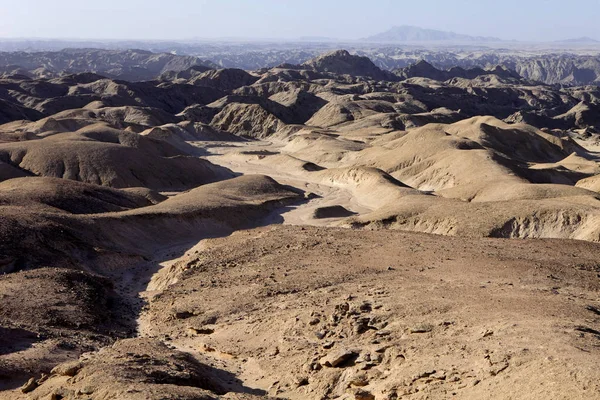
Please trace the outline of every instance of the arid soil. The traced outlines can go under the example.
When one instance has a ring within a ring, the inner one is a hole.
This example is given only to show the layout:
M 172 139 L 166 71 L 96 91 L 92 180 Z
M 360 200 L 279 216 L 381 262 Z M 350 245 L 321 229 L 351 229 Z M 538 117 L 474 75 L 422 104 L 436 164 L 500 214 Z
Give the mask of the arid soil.
M 600 283 L 596 244 L 550 240 L 519 241 L 492 239 L 469 240 L 411 233 L 289 226 L 240 231 L 226 238 L 206 240 L 155 274 L 142 296 L 149 301 L 139 320 L 137 341 L 127 340 L 79 359 L 75 373 L 53 375 L 33 392 L 37 398 L 60 392 L 67 398 L 86 392 L 94 398 L 159 398 L 168 392 L 172 398 L 212 398 L 225 391 L 283 398 L 449 398 L 589 399 L 598 397 L 599 314 L 595 306 Z
M 0 120 L 0 201 L 0 399 L 357 399 L 600 399 L 600 179 L 599 91 L 597 87 L 554 87 L 528 81 L 505 69 L 480 70 L 435 72 L 421 63 L 397 76 L 378 68 L 368 59 L 337 50 L 299 65 L 286 65 L 258 71 L 190 69 L 162 74 L 159 80 L 135 83 L 82 74 L 35 80 L 13 74 L 0 80 Z

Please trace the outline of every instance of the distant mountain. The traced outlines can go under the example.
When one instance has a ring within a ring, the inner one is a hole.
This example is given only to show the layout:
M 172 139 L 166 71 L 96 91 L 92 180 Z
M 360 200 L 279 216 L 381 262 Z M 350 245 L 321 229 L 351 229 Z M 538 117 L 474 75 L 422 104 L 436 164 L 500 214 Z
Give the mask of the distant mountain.
M 411 26 L 395 26 L 387 31 L 362 39 L 362 41 L 369 42 L 383 42 L 387 43 L 404 42 L 498 42 L 503 40 L 493 37 L 472 36 L 450 32 L 422 28 Z
M 577 38 L 574 38 L 557 41 L 556 43 L 568 43 L 587 44 L 600 44 L 600 41 L 597 40 L 589 37 L 581 37 Z

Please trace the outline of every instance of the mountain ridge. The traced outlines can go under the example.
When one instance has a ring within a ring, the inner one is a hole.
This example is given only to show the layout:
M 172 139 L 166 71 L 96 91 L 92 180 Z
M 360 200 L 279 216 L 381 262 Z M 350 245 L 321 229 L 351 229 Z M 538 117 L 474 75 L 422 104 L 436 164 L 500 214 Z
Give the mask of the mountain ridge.
M 447 31 L 433 29 L 429 29 L 407 25 L 401 25 L 395 26 L 386 31 L 361 39 L 362 41 L 371 42 L 388 42 L 392 43 L 397 42 L 448 42 L 452 41 L 459 42 L 500 42 L 504 40 L 494 37 L 474 36 Z

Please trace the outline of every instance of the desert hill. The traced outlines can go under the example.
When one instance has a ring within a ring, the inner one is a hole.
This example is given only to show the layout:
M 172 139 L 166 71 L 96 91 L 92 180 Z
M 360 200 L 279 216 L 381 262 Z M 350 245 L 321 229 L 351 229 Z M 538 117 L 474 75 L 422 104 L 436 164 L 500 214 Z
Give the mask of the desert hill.
M 101 125 L 94 124 L 73 132 L 57 133 L 40 139 L 21 142 L 8 143 L 0 145 L 0 158 L 14 167 L 33 175 L 70 179 L 118 188 L 133 187 L 147 187 L 152 189 L 165 190 L 188 188 L 228 178 L 233 176 L 230 172 L 220 167 L 214 166 L 208 162 L 185 154 L 167 143 L 130 132 L 120 131 Z

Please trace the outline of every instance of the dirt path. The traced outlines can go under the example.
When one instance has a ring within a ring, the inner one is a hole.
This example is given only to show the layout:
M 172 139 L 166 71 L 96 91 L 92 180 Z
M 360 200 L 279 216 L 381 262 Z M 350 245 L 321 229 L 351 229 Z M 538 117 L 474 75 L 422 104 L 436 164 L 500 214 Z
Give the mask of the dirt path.
M 310 178 L 310 174 L 293 174 L 273 167 L 234 157 L 235 154 L 242 152 L 256 152 L 261 151 L 275 153 L 280 153 L 280 146 L 267 142 L 255 141 L 250 142 L 228 143 L 222 146 L 211 144 L 209 150 L 213 155 L 204 157 L 215 164 L 228 168 L 237 173 L 244 174 L 257 174 L 268 175 L 281 184 L 295 187 L 315 196 L 308 201 L 301 204 L 277 211 L 283 218 L 283 224 L 292 225 L 337 226 L 344 218 L 335 218 L 317 219 L 313 218 L 314 211 L 319 208 L 333 206 L 341 206 L 352 212 L 359 214 L 367 213 L 374 210 L 361 202 L 354 197 L 350 191 L 343 188 L 325 185 Z M 199 142 L 194 144 L 201 147 L 206 147 L 206 142 Z
M 235 373 L 249 387 L 269 391 L 270 380 L 260 376 L 262 369 L 255 365 L 256 361 L 252 359 L 242 365 L 229 354 L 212 351 L 181 341 L 173 342 L 168 335 L 161 335 L 156 332 L 152 314 L 148 312 L 148 306 L 158 294 L 164 293 L 170 287 L 177 284 L 181 275 L 189 269 L 189 262 L 202 256 L 210 239 L 189 243 L 157 252 L 153 260 L 137 268 L 124 279 L 122 289 L 127 288 L 127 296 L 135 301 L 141 307 L 137 322 L 138 337 L 156 338 L 170 344 L 179 350 L 199 357 L 208 353 L 220 369 Z M 306 202 L 274 210 L 260 225 L 269 225 L 276 222 L 291 225 L 336 226 L 343 218 L 314 219 L 313 215 L 316 208 L 340 205 L 356 213 L 369 213 L 372 209 L 361 204 L 353 197 L 351 192 L 342 188 L 330 186 L 310 180 L 303 174 L 294 175 L 267 166 L 235 159 L 230 155 L 244 151 L 278 151 L 277 146 L 264 142 L 243 142 L 210 148 L 212 155 L 205 157 L 212 162 L 228 168 L 240 174 L 261 174 L 270 176 L 281 184 L 292 186 L 313 194 Z M 197 144 L 203 147 L 207 144 Z

